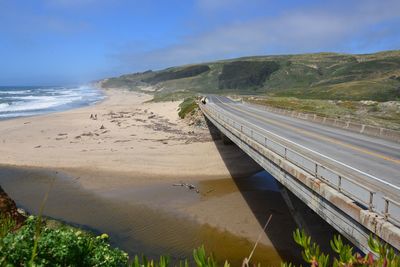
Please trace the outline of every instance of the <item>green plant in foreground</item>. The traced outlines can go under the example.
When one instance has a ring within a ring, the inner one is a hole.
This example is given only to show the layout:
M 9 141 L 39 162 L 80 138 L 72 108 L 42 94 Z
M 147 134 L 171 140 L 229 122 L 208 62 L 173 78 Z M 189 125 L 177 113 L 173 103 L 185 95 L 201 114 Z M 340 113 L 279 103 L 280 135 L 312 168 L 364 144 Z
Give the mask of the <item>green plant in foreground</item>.
M 39 222 L 40 228 L 40 238 L 35 239 L 38 222 L 38 218 L 30 216 L 27 220 L 25 225 L 15 232 L 10 232 L 0 239 L 0 266 L 127 266 L 128 259 L 128 255 L 121 250 L 110 247 L 104 235 L 96 237 L 88 233 L 66 226 L 57 227 L 56 229 L 50 228 Z M 35 240 L 37 240 L 37 248 L 36 253 L 34 249 Z M 35 252 L 35 256 L 32 261 L 32 253 Z
M 66 225 L 51 226 L 39 217 L 30 216 L 26 221 L 25 225 L 18 230 L 14 230 L 15 223 L 11 218 L 0 215 L 0 267 L 7 266 L 91 266 L 160 267 L 189 267 L 188 259 L 172 264 L 169 256 L 161 256 L 156 260 L 149 259 L 145 256 L 140 257 L 134 256 L 129 263 L 128 254 L 117 248 L 112 248 L 108 242 L 108 235 L 104 234 L 97 236 Z M 400 267 L 400 258 L 393 249 L 370 236 L 368 242 L 371 252 L 364 256 L 353 252 L 354 248 L 347 244 L 344 244 L 340 236 L 335 236 L 330 244 L 337 257 L 323 253 L 318 245 L 312 241 L 310 237 L 306 235 L 304 231 L 296 230 L 293 234 L 295 242 L 301 246 L 303 259 L 313 267 L 326 267 L 330 266 L 337 267 L 376 267 L 380 266 L 389 267 Z M 206 253 L 204 246 L 193 250 L 193 261 L 190 265 L 198 267 L 231 267 L 226 260 L 223 265 L 218 264 L 213 255 Z M 281 267 L 295 267 L 290 263 L 282 263 Z M 246 259 L 243 266 L 249 266 Z M 40 228 L 40 236 L 36 233 Z M 36 252 L 34 249 L 36 243 Z
M 165 267 L 172 266 L 169 256 L 162 256 L 157 260 L 153 260 L 143 256 L 140 258 L 136 255 L 129 264 L 128 254 L 117 248 L 112 248 L 108 242 L 108 234 L 103 234 L 95 237 L 91 234 L 69 226 L 61 225 L 51 227 L 40 217 L 29 216 L 26 221 L 24 226 L 16 231 L 13 231 L 15 223 L 10 217 L 0 216 L 0 267 L 7 266 L 98 266 L 116 266 L 145 267 Z M 197 267 L 217 267 L 218 265 L 212 255 L 207 256 L 204 247 L 193 250 L 193 257 Z M 180 267 L 189 267 L 189 260 L 184 260 L 173 266 Z M 226 261 L 224 267 L 230 267 Z
M 168 267 L 170 263 L 170 258 L 167 256 L 160 256 L 159 260 L 158 262 L 154 262 L 154 260 L 148 260 L 146 256 L 142 256 L 142 261 L 140 261 L 138 256 L 136 255 L 133 260 L 133 261 L 130 266 L 133 267 Z
M 369 238 L 368 242 L 371 252 L 363 257 L 357 252 L 353 254 L 353 247 L 347 244 L 344 244 L 340 236 L 334 236 L 330 243 L 333 251 L 338 254 L 338 257 L 334 258 L 331 266 L 336 267 L 353 267 L 357 266 L 364 267 L 376 267 L 380 266 L 389 267 L 400 267 L 400 257 L 395 254 L 394 250 L 387 245 L 380 242 L 371 236 Z M 311 241 L 311 237 L 307 236 L 304 231 L 297 229 L 293 234 L 295 242 L 300 245 L 303 249 L 302 253 L 303 259 L 313 267 L 325 267 L 330 266 L 329 255 L 322 253 L 318 245 Z M 281 267 L 295 267 L 290 263 L 283 263 Z M 379 256 L 375 258 L 372 252 Z
M 195 266 L 200 267 L 218 267 L 219 265 L 215 260 L 212 254 L 207 256 L 204 246 L 202 246 L 193 250 L 193 257 Z M 170 266 L 170 258 L 167 256 L 160 256 L 159 260 L 155 262 L 146 258 L 148 257 L 142 256 L 141 261 L 137 255 L 136 255 L 133 260 L 130 266 L 133 267 L 166 267 Z M 189 267 L 189 263 L 187 259 L 179 262 L 175 267 Z M 226 260 L 223 267 L 230 267 L 230 265 Z
M 321 252 L 320 248 L 315 242 L 311 243 L 311 237 L 307 236 L 304 231 L 300 231 L 298 228 L 294 233 L 293 236 L 296 243 L 300 245 L 303 249 L 302 253 L 303 259 L 307 262 L 311 264 L 311 266 L 317 266 L 324 267 L 328 266 L 329 262 L 329 255 L 325 255 L 325 254 Z
M 199 247 L 201 248 L 195 249 L 194 249 L 193 253 L 193 257 L 198 267 L 217 267 L 218 265 L 214 258 L 212 254 L 208 256 L 206 254 L 204 246 Z M 228 267 L 231 265 L 226 261 L 225 260 L 224 267 Z
M 10 217 L 4 214 L 0 214 L 0 239 L 1 239 L 14 229 L 16 225 L 15 221 Z

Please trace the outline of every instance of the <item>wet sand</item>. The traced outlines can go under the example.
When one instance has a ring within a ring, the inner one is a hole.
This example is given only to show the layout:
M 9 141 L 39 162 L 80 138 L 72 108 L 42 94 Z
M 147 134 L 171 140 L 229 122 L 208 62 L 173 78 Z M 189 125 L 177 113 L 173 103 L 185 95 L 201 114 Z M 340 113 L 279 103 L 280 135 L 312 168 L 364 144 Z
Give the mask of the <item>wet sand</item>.
M 37 213 L 44 195 L 54 181 L 45 209 L 45 215 L 57 219 L 101 233 L 105 232 L 109 234 L 113 244 L 125 250 L 132 255 L 136 253 L 144 253 L 150 256 L 157 257 L 161 254 L 169 254 L 175 259 L 191 256 L 192 249 L 204 244 L 209 251 L 213 251 L 219 260 L 229 258 L 234 266 L 238 266 L 242 259 L 248 255 L 252 248 L 253 244 L 248 238 L 244 238 L 246 232 L 260 228 L 257 221 L 252 219 L 253 215 L 244 208 L 237 205 L 232 207 L 231 203 L 242 196 L 231 179 L 205 180 L 195 185 L 201 190 L 200 195 L 184 188 L 164 183 L 156 184 L 143 188 L 133 188 L 112 190 L 101 195 L 82 188 L 79 184 L 71 182 L 71 178 L 60 172 L 40 169 L 2 167 L 0 173 L 1 185 L 17 203 L 21 207 L 32 213 Z M 268 265 L 278 265 L 281 260 L 279 253 L 270 245 L 263 243 L 258 246 L 254 259 Z M 284 229 L 282 223 L 292 222 L 291 218 L 275 214 L 274 220 L 289 234 L 292 229 Z M 274 195 L 275 185 L 260 188 L 258 193 L 270 191 Z M 226 213 L 232 212 L 232 208 L 241 215 L 234 219 Z M 232 233 L 239 229 L 243 231 L 238 235 Z M 253 187 L 251 180 L 246 185 Z M 213 213 L 213 220 L 210 220 L 210 213 Z M 267 214 L 271 211 L 263 210 Z M 293 259 L 293 252 L 289 258 Z

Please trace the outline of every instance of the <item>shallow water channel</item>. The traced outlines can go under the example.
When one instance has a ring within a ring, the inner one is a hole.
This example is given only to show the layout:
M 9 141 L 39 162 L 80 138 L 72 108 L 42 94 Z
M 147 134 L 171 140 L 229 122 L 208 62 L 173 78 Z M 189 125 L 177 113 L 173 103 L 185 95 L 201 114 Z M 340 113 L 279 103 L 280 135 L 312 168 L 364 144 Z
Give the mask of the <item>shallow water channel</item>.
M 261 262 L 263 266 L 279 265 L 280 259 L 301 263 L 301 255 L 292 239 L 292 233 L 300 220 L 307 223 L 309 231 L 317 241 L 323 244 L 336 232 L 291 194 L 286 192 L 274 179 L 264 171 L 251 177 L 240 179 L 225 179 L 200 181 L 195 185 L 205 194 L 198 194 L 180 187 L 161 183 L 139 188 L 120 188 L 100 193 L 94 193 L 84 189 L 77 183 L 65 175 L 55 171 L 41 169 L 0 167 L 0 185 L 16 202 L 18 206 L 34 214 L 38 212 L 42 199 L 54 180 L 44 212 L 46 216 L 61 220 L 100 233 L 108 233 L 112 244 L 126 251 L 131 255 L 143 253 L 151 257 L 157 257 L 162 254 L 168 254 L 174 259 L 180 259 L 184 257 L 191 257 L 192 249 L 204 244 L 208 251 L 212 251 L 219 261 L 228 258 L 233 266 L 240 266 L 244 257 L 248 256 L 254 244 L 245 238 L 200 222 L 178 211 L 186 205 L 200 203 L 211 199 L 217 203 L 219 197 L 239 192 L 261 225 L 264 226 L 267 214 L 274 214 L 273 219 L 267 229 L 266 233 L 272 245 L 259 244 L 253 258 L 255 262 Z M 302 217 L 293 216 L 293 210 Z M 221 212 L 225 208 L 221 205 Z

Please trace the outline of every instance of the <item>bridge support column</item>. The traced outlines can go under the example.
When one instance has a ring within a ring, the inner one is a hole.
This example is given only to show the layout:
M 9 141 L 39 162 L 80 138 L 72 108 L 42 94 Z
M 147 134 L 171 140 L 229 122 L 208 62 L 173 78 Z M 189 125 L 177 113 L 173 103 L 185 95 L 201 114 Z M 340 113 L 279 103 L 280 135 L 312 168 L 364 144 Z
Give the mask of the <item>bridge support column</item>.
M 281 196 L 282 196 L 287 205 L 288 209 L 297 225 L 297 227 L 300 229 L 304 229 L 308 235 L 309 234 L 312 232 L 309 229 L 307 224 L 303 216 L 303 214 L 296 209 L 292 201 L 292 199 L 287 189 L 282 185 L 280 189 Z

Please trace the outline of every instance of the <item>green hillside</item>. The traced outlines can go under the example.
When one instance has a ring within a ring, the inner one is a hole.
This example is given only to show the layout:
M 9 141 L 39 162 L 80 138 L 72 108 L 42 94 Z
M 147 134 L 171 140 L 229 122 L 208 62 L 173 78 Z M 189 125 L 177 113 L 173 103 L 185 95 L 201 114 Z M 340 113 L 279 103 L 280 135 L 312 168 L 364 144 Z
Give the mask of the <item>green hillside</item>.
M 148 71 L 141 73 L 129 74 L 101 81 L 104 88 L 119 87 L 124 87 L 134 90 L 149 92 L 149 85 L 158 98 L 171 97 L 177 94 L 186 95 L 192 93 L 215 93 L 228 94 L 228 93 L 316 99 L 349 100 L 370 100 L 381 101 L 400 100 L 400 50 L 372 54 L 358 55 L 330 53 L 324 53 L 293 55 L 250 57 L 192 65 L 169 68 L 161 71 Z

